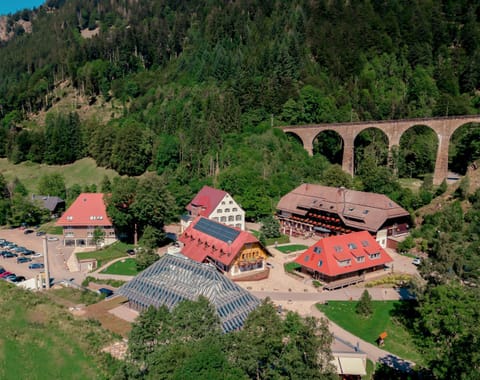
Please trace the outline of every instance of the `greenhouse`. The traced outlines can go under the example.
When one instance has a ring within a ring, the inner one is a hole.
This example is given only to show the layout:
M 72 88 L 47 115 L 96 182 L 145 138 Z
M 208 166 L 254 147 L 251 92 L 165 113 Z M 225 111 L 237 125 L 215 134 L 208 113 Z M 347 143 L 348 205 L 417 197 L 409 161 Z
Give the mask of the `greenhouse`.
M 131 281 L 121 287 L 116 293 L 127 298 L 129 302 L 129 306 L 135 310 L 142 311 L 150 306 L 159 307 L 164 305 L 171 309 L 184 300 L 195 300 L 200 296 L 206 297 L 214 306 L 220 318 L 224 332 L 228 332 L 242 328 L 243 324 L 249 313 L 259 305 L 260 301 L 254 296 L 220 273 L 213 265 L 199 263 L 180 255 L 167 254 L 159 260 L 137 276 Z

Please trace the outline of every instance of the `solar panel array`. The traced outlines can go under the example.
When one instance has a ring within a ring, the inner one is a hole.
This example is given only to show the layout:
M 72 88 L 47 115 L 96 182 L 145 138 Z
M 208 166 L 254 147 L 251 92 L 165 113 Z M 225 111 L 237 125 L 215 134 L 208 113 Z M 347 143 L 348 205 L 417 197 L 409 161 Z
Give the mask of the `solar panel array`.
M 195 300 L 201 295 L 206 297 L 214 306 L 220 318 L 224 332 L 240 329 L 250 312 L 256 308 L 260 302 L 257 298 L 220 273 L 212 266 L 199 263 L 182 256 L 167 254 L 162 258 L 138 275 L 131 281 L 122 286 L 116 293 L 128 298 L 130 302 L 138 306 L 143 310 L 151 306 L 159 307 L 164 305 L 171 309 L 184 300 Z
M 240 233 L 240 231 L 222 224 L 217 223 L 211 220 L 204 218 L 200 218 L 197 222 L 193 228 L 198 231 L 206 234 L 223 241 L 226 243 L 231 243 L 237 238 Z

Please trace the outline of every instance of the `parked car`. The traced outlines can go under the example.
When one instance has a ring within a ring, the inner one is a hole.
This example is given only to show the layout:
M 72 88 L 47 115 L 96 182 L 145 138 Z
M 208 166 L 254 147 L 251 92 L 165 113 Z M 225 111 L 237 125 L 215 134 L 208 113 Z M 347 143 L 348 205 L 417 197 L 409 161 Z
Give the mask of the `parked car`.
M 44 236 L 46 233 L 42 231 L 37 231 L 36 234 L 36 236 Z
M 18 264 L 29 262 L 33 261 L 32 260 L 31 258 L 25 257 L 18 257 L 20 258 L 16 258 L 18 259 L 16 260 Z
M 10 274 L 3 277 L 4 280 L 8 280 L 11 281 L 16 278 L 16 275 L 13 273 Z
M 101 295 L 105 295 L 105 297 L 109 297 L 113 295 L 114 292 L 110 289 L 106 288 L 101 288 L 96 291 Z
M 28 268 L 31 269 L 42 269 L 44 268 L 44 264 L 42 263 L 31 263 Z
M 5 258 L 9 258 L 18 257 L 18 254 L 12 252 L 4 251 L 3 250 L 2 255 Z
M 39 258 L 43 257 L 43 254 L 41 253 L 34 253 L 30 256 L 33 258 Z
M 0 278 L 3 278 L 11 274 L 12 274 L 12 272 L 6 271 L 4 271 L 4 272 L 0 274 Z
M 126 252 L 128 255 L 135 255 L 135 250 L 133 249 L 127 249 Z
M 32 250 L 27 249 L 25 250 L 21 253 L 25 256 L 27 256 L 35 254 L 36 253 Z
M 28 229 L 24 230 L 24 233 L 25 235 L 30 234 L 34 232 L 35 231 L 31 229 Z
M 48 238 L 47 236 L 47 241 L 51 242 L 54 241 L 58 241 L 59 239 L 58 237 L 54 236 L 49 236 Z
M 16 283 L 22 282 L 26 280 L 27 279 L 23 276 L 15 276 L 15 278 L 10 280 L 11 282 Z
M 417 257 L 418 258 L 414 258 L 412 262 L 412 264 L 417 265 L 417 266 L 421 264 L 421 259 Z

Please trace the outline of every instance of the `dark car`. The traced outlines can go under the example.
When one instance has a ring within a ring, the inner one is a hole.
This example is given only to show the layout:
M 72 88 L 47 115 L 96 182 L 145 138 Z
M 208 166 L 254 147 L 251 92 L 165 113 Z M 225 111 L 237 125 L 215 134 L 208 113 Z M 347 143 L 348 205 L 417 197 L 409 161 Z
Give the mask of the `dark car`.
M 23 276 L 15 276 L 15 278 L 10 280 L 12 282 L 17 283 L 25 281 L 27 279 Z
M 46 233 L 42 231 L 37 231 L 36 234 L 36 236 L 44 236 Z
M 17 263 L 21 264 L 22 263 L 31 262 L 32 260 L 31 258 L 25 257 L 20 257 L 16 259 Z
M 25 235 L 30 234 L 34 232 L 35 231 L 31 229 L 28 229 L 24 230 L 24 233 Z
M 44 268 L 44 264 L 42 263 L 31 263 L 33 264 L 29 264 L 29 269 L 42 269 Z
M 18 254 L 6 251 L 4 251 L 3 250 L 2 255 L 5 258 L 9 258 L 18 257 Z
M 105 295 L 105 297 L 109 297 L 113 295 L 114 292 L 110 289 L 106 288 L 99 288 L 97 292 L 101 295 Z
M 21 253 L 25 256 L 27 256 L 35 254 L 36 253 L 32 250 L 27 249 L 25 250 Z
M 16 279 L 17 276 L 13 273 L 12 273 L 8 275 L 3 277 L 4 280 L 8 280 L 11 281 L 15 279 Z
M 127 249 L 126 253 L 129 255 L 134 255 L 136 254 L 134 249 Z

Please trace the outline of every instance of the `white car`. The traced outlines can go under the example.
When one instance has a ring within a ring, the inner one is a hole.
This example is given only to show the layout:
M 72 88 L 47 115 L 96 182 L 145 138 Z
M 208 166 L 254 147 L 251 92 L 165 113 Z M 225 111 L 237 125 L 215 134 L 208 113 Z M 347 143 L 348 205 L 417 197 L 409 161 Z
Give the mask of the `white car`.
M 421 264 L 421 259 L 419 258 L 414 258 L 412 262 L 412 264 L 417 265 L 417 266 Z
M 47 241 L 51 241 L 50 242 L 54 241 L 58 241 L 60 239 L 57 237 L 53 236 L 49 236 L 48 238 L 47 236 Z
M 36 253 L 30 256 L 32 258 L 39 258 L 43 257 L 43 254 L 41 253 Z

